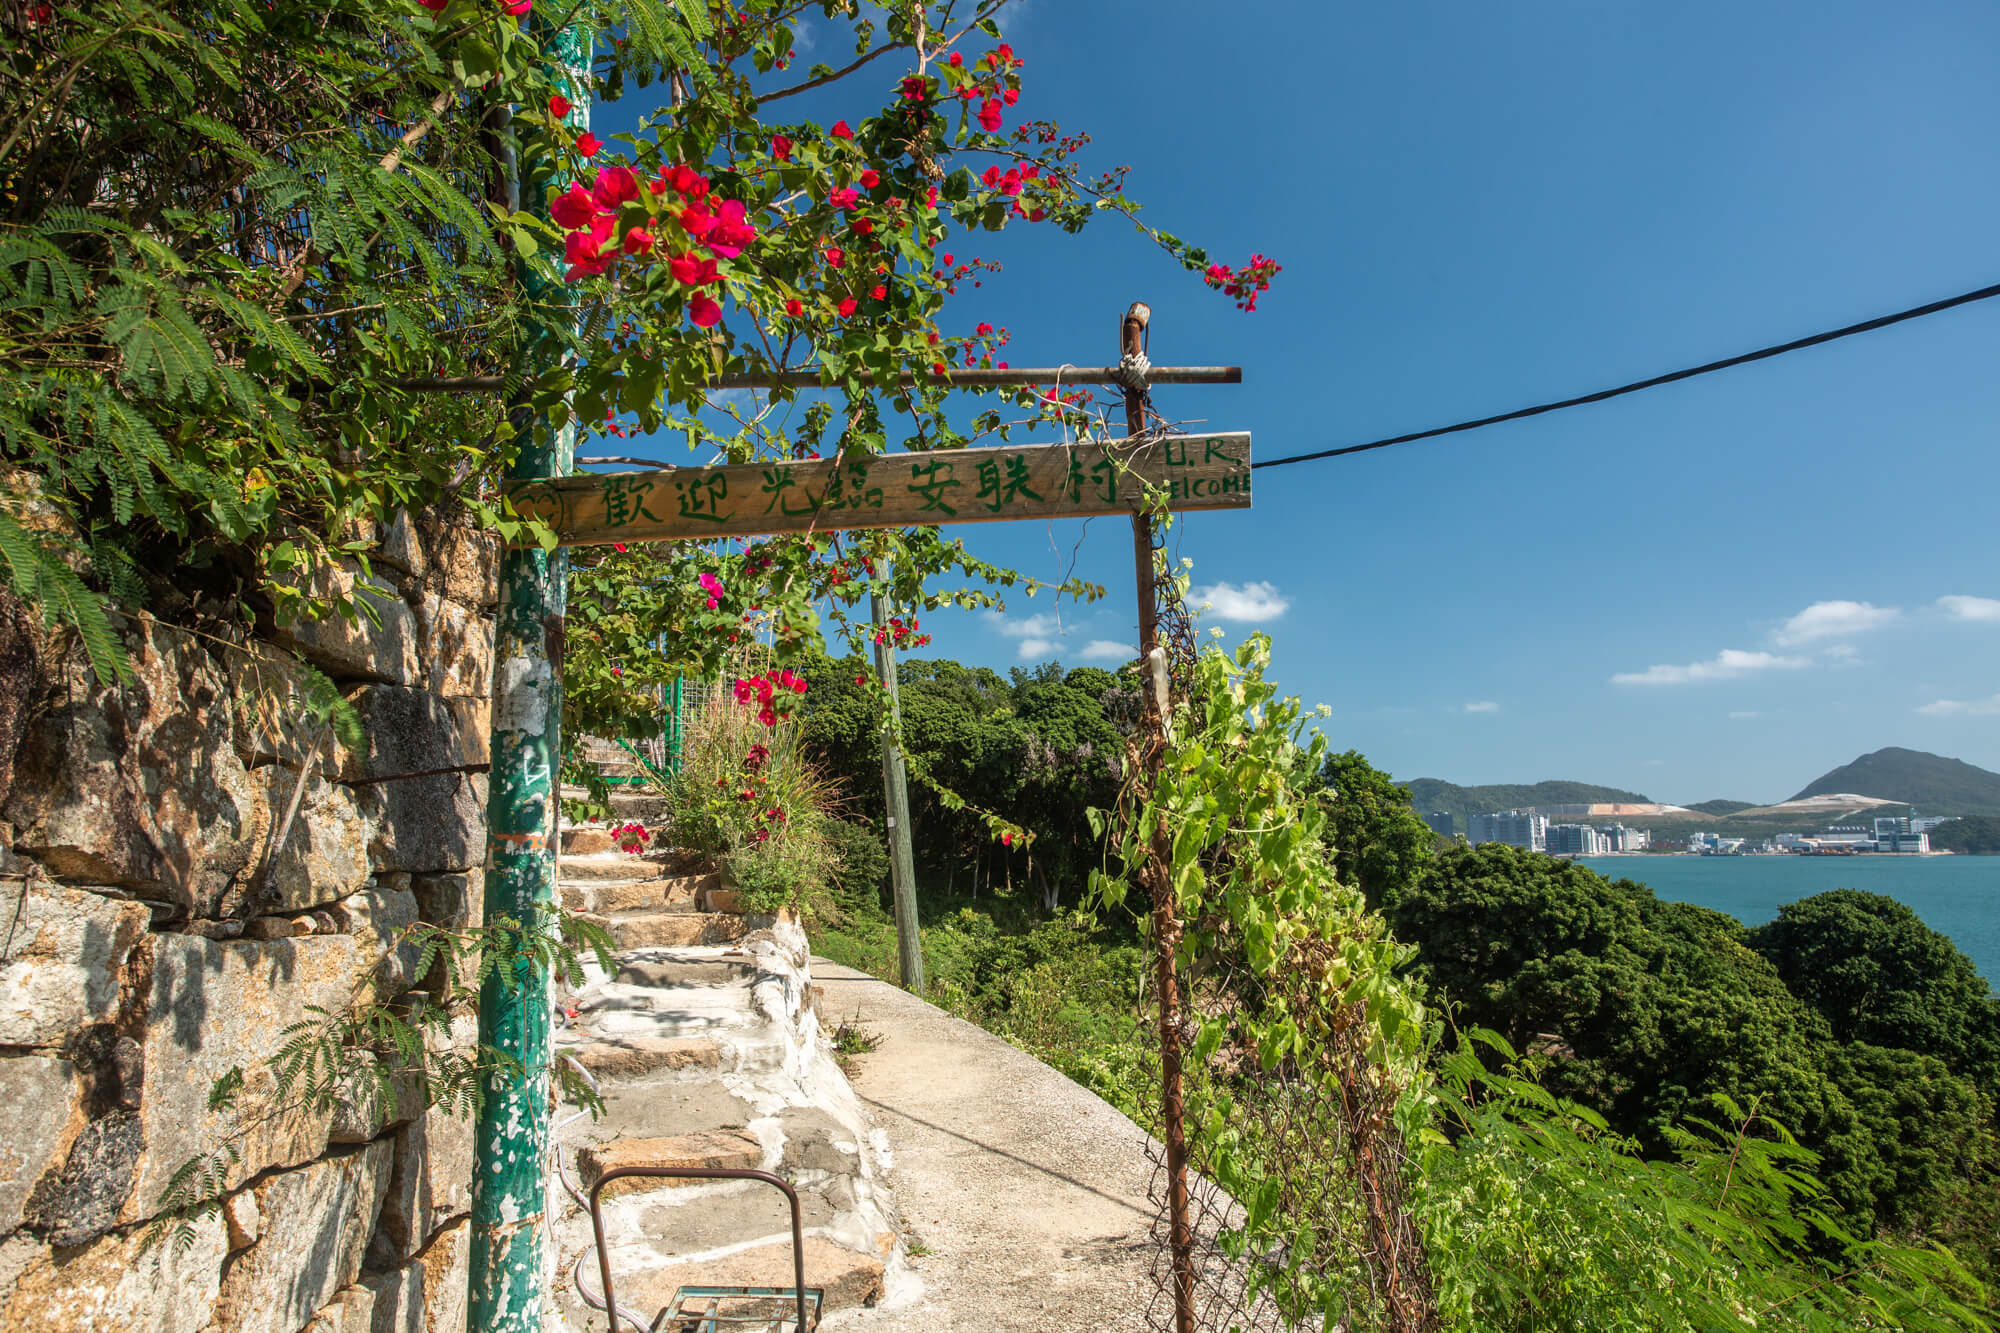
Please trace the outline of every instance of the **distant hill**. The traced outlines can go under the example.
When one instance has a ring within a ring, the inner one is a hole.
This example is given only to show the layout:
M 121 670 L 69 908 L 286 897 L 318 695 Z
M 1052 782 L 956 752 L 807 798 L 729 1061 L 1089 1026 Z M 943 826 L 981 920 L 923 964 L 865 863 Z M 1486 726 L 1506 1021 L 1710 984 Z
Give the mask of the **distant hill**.
M 1687 808 L 1701 813 L 1724 817 L 1734 814 L 1739 811 L 1756 807 L 1756 802 L 1720 799 L 1691 804 Z
M 1831 771 L 1804 788 L 1793 800 L 1833 793 L 1857 793 L 1913 805 L 1926 814 L 2000 814 L 2000 775 L 1954 759 L 1892 746 L 1863 756 Z
M 1421 815 L 1437 811 L 1452 813 L 1455 833 L 1465 834 L 1472 815 L 1533 806 L 1597 803 L 1647 803 L 1651 798 L 1629 791 L 1573 781 L 1546 781 L 1530 785 L 1500 784 L 1466 787 L 1427 777 L 1406 783 L 1412 794 L 1412 803 Z

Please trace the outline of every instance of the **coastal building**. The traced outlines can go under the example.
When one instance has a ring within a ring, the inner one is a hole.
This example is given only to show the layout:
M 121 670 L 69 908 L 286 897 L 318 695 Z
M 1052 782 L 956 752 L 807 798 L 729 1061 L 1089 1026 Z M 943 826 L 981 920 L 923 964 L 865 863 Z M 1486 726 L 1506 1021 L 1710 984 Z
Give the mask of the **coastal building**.
M 1651 831 L 1617 824 L 1602 827 L 1599 831 L 1605 839 L 1607 851 L 1614 853 L 1628 853 L 1646 850 L 1651 844 Z
M 1916 821 L 1908 817 L 1879 817 L 1874 820 L 1874 850 L 1879 852 L 1921 854 L 1930 852 L 1928 832 L 1913 827 Z
M 1451 838 L 1454 834 L 1454 816 L 1448 811 L 1434 811 L 1422 816 L 1425 823 L 1438 835 L 1445 838 Z
M 1558 856 L 1596 856 L 1605 854 L 1609 849 L 1607 839 L 1601 831 L 1587 824 L 1559 824 L 1548 826 L 1545 837 L 1545 849 L 1548 854 Z
M 1546 816 L 1511 810 L 1473 816 L 1470 821 L 1469 840 L 1475 844 L 1497 842 L 1536 852 L 1545 851 L 1549 824 Z

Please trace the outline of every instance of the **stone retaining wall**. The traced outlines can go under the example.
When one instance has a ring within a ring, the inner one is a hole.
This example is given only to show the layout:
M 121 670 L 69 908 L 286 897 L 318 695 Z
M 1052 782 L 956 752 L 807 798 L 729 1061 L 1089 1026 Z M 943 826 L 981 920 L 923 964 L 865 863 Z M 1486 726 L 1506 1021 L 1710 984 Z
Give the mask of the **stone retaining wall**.
M 348 566 L 329 579 L 376 590 L 377 618 L 297 625 L 274 640 L 323 669 L 360 711 L 370 741 L 358 752 L 322 742 L 300 715 L 290 654 L 137 618 L 125 626 L 137 679 L 123 688 L 95 686 L 79 653 L 0 593 L 0 1114 L 0 1328 L 188 1333 L 440 1333 L 463 1328 L 472 1138 L 470 1124 L 405 1095 L 391 1115 L 371 1097 L 319 1112 L 280 1092 L 269 1066 L 286 1025 L 363 996 L 390 998 L 427 983 L 397 936 L 414 922 L 475 923 L 480 914 L 495 547 L 467 529 L 403 519 L 388 532 L 370 573 Z M 227 1197 L 148 1250 L 142 1238 L 181 1166 L 228 1146 L 214 1170 Z M 233 1067 L 244 1075 L 233 1102 L 211 1105 L 211 1085 Z M 262 890 L 257 872 L 295 799 L 298 807 Z M 454 1021 L 454 1041 L 469 1049 L 477 1027 L 470 1013 Z

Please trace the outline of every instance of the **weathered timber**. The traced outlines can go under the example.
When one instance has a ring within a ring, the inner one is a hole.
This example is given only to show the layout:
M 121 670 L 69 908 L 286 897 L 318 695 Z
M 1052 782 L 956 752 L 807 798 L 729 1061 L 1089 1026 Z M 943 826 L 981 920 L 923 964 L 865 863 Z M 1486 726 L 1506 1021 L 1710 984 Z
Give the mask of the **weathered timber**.
M 567 546 L 1082 516 L 1137 512 L 1147 484 L 1166 488 L 1171 510 L 1248 508 L 1251 503 L 1251 436 L 1245 432 L 1085 444 L 1058 444 L 887 454 L 849 460 L 810 460 L 529 479 L 507 483 L 507 492 L 518 512 L 544 520 Z

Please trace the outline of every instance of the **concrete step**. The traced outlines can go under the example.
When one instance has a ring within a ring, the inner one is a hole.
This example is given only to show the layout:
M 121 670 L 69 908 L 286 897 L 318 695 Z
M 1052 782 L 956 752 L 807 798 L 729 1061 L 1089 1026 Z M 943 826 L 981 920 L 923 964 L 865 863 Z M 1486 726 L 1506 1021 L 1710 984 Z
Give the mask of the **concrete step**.
M 781 1239 L 720 1255 L 693 1255 L 687 1261 L 619 1277 L 616 1294 L 620 1303 L 650 1312 L 663 1308 L 682 1285 L 791 1287 L 794 1280 L 792 1246 L 788 1233 Z M 845 1249 L 821 1237 L 808 1234 L 804 1244 L 806 1286 L 823 1288 L 827 1312 L 871 1304 L 883 1295 L 884 1265 L 882 1258 Z M 894 1236 L 885 1232 L 881 1242 L 883 1258 L 893 1248 Z M 782 1214 L 783 1203 L 772 1190 L 774 1208 Z
M 723 910 L 721 906 L 706 909 L 702 904 L 703 895 L 714 897 L 718 894 L 719 877 L 686 875 L 632 880 L 604 879 L 563 880 L 561 887 L 564 904 L 570 911 L 602 915 L 617 912 L 681 907 L 687 910 Z
M 754 961 L 742 959 L 714 958 L 638 958 L 623 962 L 615 980 L 627 985 L 663 988 L 681 986 L 704 986 L 740 982 L 754 978 L 757 971 Z
M 630 791 L 615 792 L 609 797 L 608 804 L 614 816 L 622 821 L 629 820 L 651 825 L 664 819 L 667 812 L 667 802 L 665 797 L 650 792 Z
M 729 914 L 663 910 L 639 910 L 597 915 L 587 918 L 603 926 L 611 935 L 618 951 L 657 948 L 679 948 L 734 943 L 751 932 L 745 917 Z
M 621 1138 L 583 1148 L 577 1160 L 584 1189 L 589 1190 L 605 1172 L 627 1167 L 652 1167 L 756 1169 L 762 1165 L 764 1150 L 757 1137 L 742 1129 L 702 1130 L 668 1137 Z M 608 1185 L 602 1198 L 660 1188 L 687 1188 L 704 1182 L 685 1180 L 633 1178 Z M 692 1248 L 707 1248 L 717 1242 L 713 1241 Z
M 562 856 L 559 867 L 561 878 L 570 881 L 613 880 L 640 880 L 660 878 L 669 873 L 661 861 L 649 856 L 614 851 Z
M 573 1044 L 559 1043 L 557 1054 L 573 1057 L 595 1076 L 634 1079 L 671 1071 L 715 1071 L 722 1066 L 722 1046 L 716 1039 L 704 1037 L 662 1037 L 639 1034 L 598 1040 L 585 1039 Z

